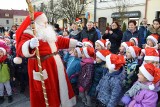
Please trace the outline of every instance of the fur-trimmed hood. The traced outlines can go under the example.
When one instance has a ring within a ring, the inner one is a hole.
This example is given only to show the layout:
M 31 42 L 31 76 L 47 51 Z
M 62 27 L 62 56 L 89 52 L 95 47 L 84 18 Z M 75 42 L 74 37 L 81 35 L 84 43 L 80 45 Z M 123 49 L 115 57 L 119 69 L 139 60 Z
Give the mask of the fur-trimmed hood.
M 149 26 L 148 30 L 152 33 L 158 33 L 160 36 L 160 27 L 158 30 L 154 29 L 153 25 Z

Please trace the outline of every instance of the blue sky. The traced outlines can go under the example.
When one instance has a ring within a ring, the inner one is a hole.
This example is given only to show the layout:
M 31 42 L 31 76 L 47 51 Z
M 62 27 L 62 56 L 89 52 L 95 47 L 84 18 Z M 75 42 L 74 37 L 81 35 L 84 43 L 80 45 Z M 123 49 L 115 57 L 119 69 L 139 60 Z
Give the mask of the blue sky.
M 0 0 L 0 9 L 21 9 L 19 10 L 23 9 L 26 9 L 27 7 L 27 5 L 26 0 Z

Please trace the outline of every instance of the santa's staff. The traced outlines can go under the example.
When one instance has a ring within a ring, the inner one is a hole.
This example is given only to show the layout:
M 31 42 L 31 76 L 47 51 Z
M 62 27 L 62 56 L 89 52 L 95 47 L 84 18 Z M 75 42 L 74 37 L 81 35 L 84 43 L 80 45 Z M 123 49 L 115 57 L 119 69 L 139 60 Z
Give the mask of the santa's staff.
M 39 52 L 39 48 L 37 46 L 36 49 L 36 55 L 38 63 L 38 66 L 40 74 L 42 86 L 44 98 L 45 100 L 46 107 L 49 107 L 48 99 L 47 96 L 45 84 L 43 75 L 42 70 L 41 61 Z M 31 0 L 26 0 L 26 1 L 28 5 L 29 12 L 31 21 L 31 26 L 33 33 L 34 37 L 36 37 L 35 25 L 34 20 L 34 10 L 32 5 L 30 1 Z

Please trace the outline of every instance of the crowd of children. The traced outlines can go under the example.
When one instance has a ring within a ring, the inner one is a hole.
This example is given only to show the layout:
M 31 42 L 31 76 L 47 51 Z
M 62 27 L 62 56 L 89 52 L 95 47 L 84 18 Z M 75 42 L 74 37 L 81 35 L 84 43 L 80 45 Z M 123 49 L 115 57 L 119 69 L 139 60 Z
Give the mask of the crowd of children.
M 90 41 L 86 39 L 82 40 L 83 46 L 68 50 L 67 54 L 64 55 L 64 61 L 66 65 L 67 71 L 68 76 L 72 84 L 75 93 L 77 97 L 81 99 L 85 106 L 92 107 L 96 104 L 96 107 L 116 107 L 120 106 L 133 107 L 156 107 L 158 103 L 158 95 L 160 88 L 160 74 L 159 63 L 158 42 L 158 35 L 152 34 L 146 38 L 146 44 L 144 49 L 138 48 L 138 39 L 133 37 L 127 42 L 122 42 L 119 50 L 119 54 L 112 54 L 110 51 L 110 46 L 112 45 L 109 40 L 100 39 L 95 42 L 95 45 Z

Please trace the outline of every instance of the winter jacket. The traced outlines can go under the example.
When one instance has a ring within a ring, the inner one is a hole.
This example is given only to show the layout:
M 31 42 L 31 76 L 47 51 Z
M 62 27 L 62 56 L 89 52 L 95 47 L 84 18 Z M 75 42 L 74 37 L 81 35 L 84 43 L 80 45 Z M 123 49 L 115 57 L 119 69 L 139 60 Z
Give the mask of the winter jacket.
M 127 107 L 156 107 L 158 98 L 158 94 L 155 92 L 150 90 L 144 89 L 142 90 L 141 90 L 134 96 L 132 100 Z
M 141 41 L 143 37 L 141 36 L 138 30 L 137 30 L 134 32 L 133 33 L 127 29 L 123 34 L 123 37 L 121 42 L 125 42 L 129 41 L 132 37 L 134 37 L 138 38 L 139 42 L 138 40 L 138 46 L 141 47 L 142 47 Z
M 66 70 L 67 73 L 69 78 L 73 75 L 79 72 L 80 72 L 81 68 L 80 61 L 81 63 L 81 59 L 74 56 L 70 56 L 68 52 L 65 56 L 65 61 L 67 61 L 67 65 Z M 78 77 L 75 77 L 70 80 L 72 84 L 73 83 L 77 83 L 77 81 Z
M 77 41 L 82 41 L 84 38 L 88 38 L 88 41 L 89 39 L 92 43 L 93 41 L 93 45 L 98 39 L 98 35 L 96 29 L 94 27 L 92 28 L 88 31 L 86 27 L 78 34 L 78 35 L 73 38 L 79 40 Z
M 109 34 L 108 32 L 108 34 L 104 34 L 102 38 L 105 39 L 109 39 L 109 40 L 111 43 L 111 49 L 110 50 L 111 52 L 116 54 L 119 50 L 119 49 L 123 35 L 123 32 L 119 29 L 111 29 L 113 32 L 113 34 Z
M 158 44 L 159 42 L 160 44 L 160 28 L 157 30 L 153 28 L 155 27 L 151 26 L 148 28 L 148 30 L 146 38 L 150 35 L 153 34 L 158 34 L 159 36 Z
M 97 99 L 102 102 L 102 103 L 106 105 L 106 107 L 116 107 L 118 102 L 120 101 L 120 98 L 122 90 L 122 83 L 121 76 L 122 68 L 118 71 L 114 71 L 113 73 L 109 73 L 109 72 L 104 75 L 106 76 L 103 76 L 98 85 L 96 88 L 96 89 L 98 93 Z
M 81 64 L 81 70 L 79 74 L 78 82 L 78 86 L 80 86 L 84 88 L 85 90 L 85 91 L 89 89 L 92 83 L 92 80 L 94 72 L 94 60 L 91 58 L 84 58 L 86 59 L 82 59 Z
M 101 33 L 99 29 L 97 28 L 95 28 L 98 36 L 98 40 L 102 39 L 101 38 Z
M 130 86 L 132 86 L 135 81 L 136 83 L 136 81 L 138 77 L 137 76 L 139 69 L 138 60 L 134 59 L 129 59 L 131 60 L 126 59 L 126 63 L 124 67 L 125 67 L 125 70 L 123 72 L 124 77 L 123 84 L 124 87 L 123 87 L 125 91 L 130 90 L 128 89 L 132 87 Z
M 9 59 L 6 59 L 4 62 L 0 63 L 0 83 L 3 83 L 10 80 L 11 79 L 9 78 L 14 76 L 14 73 L 9 71 L 11 70 L 9 69 L 10 67 L 10 63 Z
M 81 32 L 79 30 L 75 30 L 74 32 L 74 30 L 70 32 L 69 37 L 69 38 L 73 38 Z
M 147 27 L 143 26 L 140 26 L 139 31 L 140 35 L 142 38 L 141 39 L 141 43 L 144 44 L 146 43 L 145 38 L 146 40 L 148 30 Z
M 96 97 L 96 88 L 99 83 L 99 82 L 103 75 L 105 75 L 106 71 L 105 73 L 106 69 L 105 71 L 106 67 L 105 69 L 105 62 L 104 61 L 100 63 L 96 63 L 94 66 L 94 72 L 93 81 L 90 89 L 89 90 L 89 95 L 93 97 Z

